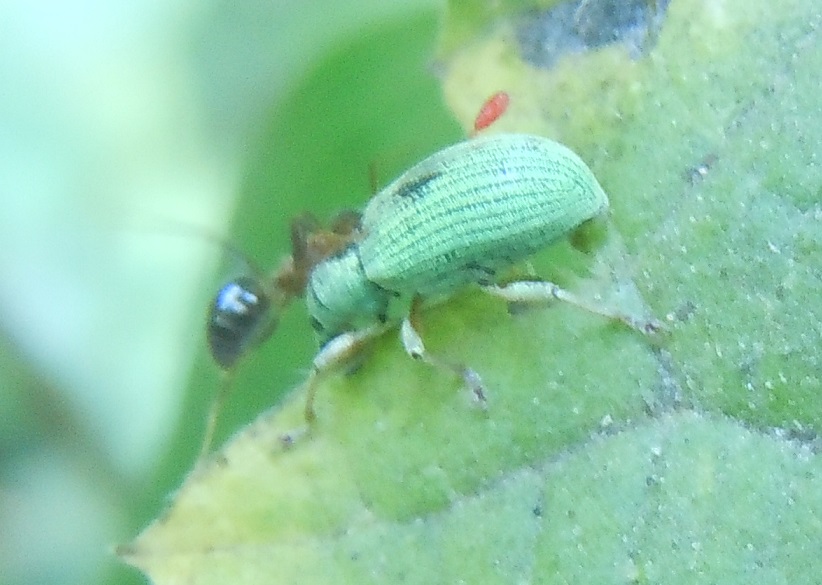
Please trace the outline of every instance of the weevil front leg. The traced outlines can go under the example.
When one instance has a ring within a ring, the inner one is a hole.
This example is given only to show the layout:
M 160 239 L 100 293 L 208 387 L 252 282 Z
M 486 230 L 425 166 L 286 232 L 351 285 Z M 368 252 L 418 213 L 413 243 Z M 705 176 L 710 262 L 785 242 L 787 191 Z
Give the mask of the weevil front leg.
M 400 333 L 402 343 L 405 350 L 410 357 L 428 364 L 436 368 L 446 370 L 462 379 L 465 385 L 471 392 L 475 400 L 484 407 L 486 403 L 486 396 L 484 386 L 481 378 L 477 372 L 470 368 L 460 364 L 455 364 L 434 356 L 427 351 L 414 323 L 419 313 L 421 299 L 417 296 L 412 303 L 409 315 L 402 321 Z
M 387 329 L 386 325 L 376 325 L 359 330 L 345 332 L 329 340 L 320 350 L 313 359 L 311 372 L 305 383 L 306 387 L 306 400 L 304 408 L 304 416 L 307 423 L 310 424 L 317 418 L 314 409 L 314 404 L 318 381 L 324 374 L 335 371 L 347 364 L 357 355 L 361 352 L 364 346 Z
M 513 303 L 544 303 L 555 300 L 559 300 L 576 306 L 590 312 L 622 323 L 644 334 L 652 334 L 663 330 L 663 325 L 655 319 L 638 318 L 590 301 L 583 299 L 571 292 L 564 289 L 553 283 L 546 281 L 518 281 L 503 285 L 482 285 L 483 291 Z
M 280 440 L 284 447 L 290 447 L 309 432 L 313 423 L 316 419 L 314 404 L 319 381 L 326 374 L 334 372 L 347 364 L 363 350 L 364 346 L 381 334 L 388 328 L 384 325 L 377 325 L 358 330 L 345 332 L 331 339 L 323 345 L 312 361 L 312 369 L 305 382 L 306 396 L 304 407 L 304 418 L 307 426 L 289 431 L 280 436 Z

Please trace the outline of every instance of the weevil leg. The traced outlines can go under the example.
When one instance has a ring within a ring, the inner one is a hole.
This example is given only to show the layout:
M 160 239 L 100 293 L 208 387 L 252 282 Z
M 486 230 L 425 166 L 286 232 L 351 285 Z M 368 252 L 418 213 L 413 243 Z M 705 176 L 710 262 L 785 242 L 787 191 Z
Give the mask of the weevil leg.
M 364 329 L 342 333 L 326 342 L 313 359 L 311 372 L 305 382 L 306 396 L 304 407 L 304 416 L 306 423 L 306 427 L 289 431 L 281 436 L 280 440 L 284 447 L 290 447 L 309 432 L 312 424 L 317 419 L 314 405 L 318 384 L 323 376 L 342 367 L 361 351 L 366 344 L 386 330 L 386 326 L 373 326 Z
M 362 350 L 365 345 L 386 330 L 385 326 L 379 325 L 340 334 L 327 342 L 316 355 L 313 360 L 311 373 L 305 383 L 306 389 L 306 400 L 304 410 L 305 421 L 310 424 L 317 418 L 314 409 L 314 404 L 318 381 L 324 374 L 336 370 L 347 363 Z
M 455 364 L 441 359 L 430 354 L 425 348 L 423 341 L 414 324 L 420 308 L 420 300 L 417 296 L 413 301 L 409 315 L 402 321 L 400 334 L 403 346 L 408 355 L 414 359 L 421 361 L 439 369 L 444 369 L 456 375 L 462 379 L 465 385 L 471 392 L 476 402 L 485 407 L 487 400 L 483 382 L 478 373 L 472 369 L 460 364 Z
M 638 318 L 581 298 L 573 293 L 564 289 L 553 283 L 546 281 L 518 281 L 504 285 L 486 285 L 482 287 L 486 292 L 512 303 L 545 303 L 556 299 L 576 306 L 590 312 L 622 323 L 644 334 L 652 334 L 663 330 L 663 325 L 655 319 Z

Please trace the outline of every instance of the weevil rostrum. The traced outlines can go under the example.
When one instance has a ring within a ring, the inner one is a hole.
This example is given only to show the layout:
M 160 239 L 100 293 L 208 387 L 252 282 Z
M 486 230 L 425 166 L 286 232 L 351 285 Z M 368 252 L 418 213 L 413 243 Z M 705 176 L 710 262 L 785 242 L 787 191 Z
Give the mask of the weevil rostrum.
M 342 215 L 329 230 L 320 230 L 308 215 L 292 223 L 292 256 L 286 259 L 268 288 L 249 278 L 224 286 L 213 303 L 209 325 L 209 341 L 214 357 L 223 368 L 230 369 L 247 347 L 260 341 L 273 327 L 277 312 L 296 296 L 305 295 L 308 313 L 321 345 L 306 383 L 305 419 L 310 423 L 315 417 L 313 404 L 317 378 L 344 365 L 370 340 L 398 323 L 402 345 L 409 356 L 458 375 L 480 401 L 485 393 L 480 375 L 472 369 L 442 360 L 428 353 L 413 323 L 422 303 L 449 297 L 470 284 L 509 302 L 545 302 L 560 299 L 647 333 L 659 328 L 657 321 L 636 319 L 582 299 L 550 282 L 534 280 L 497 284 L 497 275 L 608 210 L 609 199 L 587 165 L 570 149 L 548 138 L 525 134 L 497 134 L 477 137 L 452 145 L 420 161 L 376 194 L 359 214 Z M 273 307 L 274 318 L 262 318 Z

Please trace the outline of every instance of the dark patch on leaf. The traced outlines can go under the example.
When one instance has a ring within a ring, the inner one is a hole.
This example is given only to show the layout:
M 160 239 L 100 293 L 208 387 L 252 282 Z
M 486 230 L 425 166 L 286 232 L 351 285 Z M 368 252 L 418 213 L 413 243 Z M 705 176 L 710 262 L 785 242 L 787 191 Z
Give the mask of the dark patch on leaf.
M 518 26 L 518 37 L 523 60 L 539 67 L 549 68 L 565 54 L 577 54 L 615 43 L 625 44 L 633 57 L 637 58 L 648 51 L 655 43 L 670 0 L 576 0 L 561 3 L 546 12 L 533 12 Z

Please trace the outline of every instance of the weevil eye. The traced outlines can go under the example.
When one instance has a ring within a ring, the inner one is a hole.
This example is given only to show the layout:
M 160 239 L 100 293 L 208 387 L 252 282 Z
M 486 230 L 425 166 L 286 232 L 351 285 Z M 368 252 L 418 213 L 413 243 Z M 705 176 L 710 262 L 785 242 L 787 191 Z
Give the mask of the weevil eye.
M 230 369 L 246 350 L 255 345 L 272 332 L 276 324 L 276 320 L 268 314 L 271 303 L 267 293 L 257 280 L 249 277 L 241 277 L 223 286 L 217 294 L 210 308 L 207 329 L 207 338 L 211 354 L 219 366 L 224 369 Z

